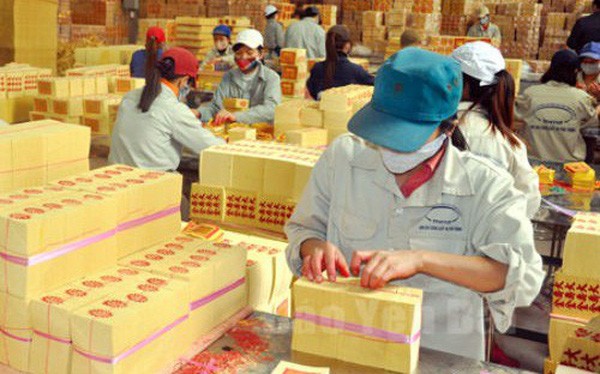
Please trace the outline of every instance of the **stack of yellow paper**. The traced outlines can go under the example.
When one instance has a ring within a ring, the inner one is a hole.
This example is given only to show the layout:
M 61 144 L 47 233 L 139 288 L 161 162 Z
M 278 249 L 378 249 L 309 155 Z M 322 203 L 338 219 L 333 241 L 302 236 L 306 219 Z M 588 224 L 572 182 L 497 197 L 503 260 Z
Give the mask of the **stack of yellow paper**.
M 0 67 L 0 119 L 9 123 L 13 123 L 26 121 L 29 117 L 29 113 L 32 109 L 32 96 L 36 93 L 37 79 L 51 76 L 52 70 L 32 67 L 26 64 L 11 63 L 4 66 Z
M 552 169 L 548 168 L 543 165 L 539 165 L 539 166 L 534 167 L 534 171 L 538 174 L 540 184 L 552 185 L 554 183 L 555 173 L 556 173 L 554 169 Z
M 114 94 L 106 94 L 102 95 L 85 97 L 84 102 L 84 115 L 82 119 L 82 124 L 89 127 L 93 134 L 104 135 L 110 135 L 116 118 L 111 117 L 110 107 L 120 105 L 122 98 L 120 95 Z
M 596 373 L 600 372 L 600 315 L 590 321 L 587 325 L 578 329 L 569 335 L 562 352 L 561 365 L 573 367 L 587 371 Z
M 134 287 L 124 287 L 74 312 L 71 317 L 71 332 L 73 349 L 71 373 L 93 372 L 98 373 L 155 373 L 172 363 L 182 351 L 182 342 L 189 336 L 188 313 L 188 289 L 185 283 L 154 275 Z
M 52 185 L 65 187 L 72 189 L 101 194 L 115 198 L 119 208 L 117 212 L 118 226 L 117 241 L 120 258 L 165 240 L 171 237 L 180 231 L 180 207 L 182 177 L 178 174 L 144 170 L 122 165 L 113 165 L 76 176 L 53 181 Z
M 588 165 L 584 162 L 578 162 L 576 163 L 569 163 L 564 165 L 565 172 L 567 171 L 569 179 L 573 188 L 578 190 L 589 191 L 594 191 L 595 187 L 596 179 L 595 170 Z
M 48 120 L 32 122 L 8 127 L 0 129 L 0 188 L 0 193 L 26 187 L 43 185 L 49 180 L 87 171 L 89 167 L 88 157 L 90 144 L 90 131 L 84 127 Z
M 580 212 L 575 216 L 565 242 L 563 266 L 555 275 L 555 279 L 553 291 L 552 310 L 549 333 L 550 363 L 563 363 L 562 355 L 565 350 L 567 337 L 600 314 L 600 275 L 598 271 L 600 265 L 600 214 Z
M 306 88 L 306 79 L 308 68 L 308 66 L 305 49 L 289 48 L 285 48 L 281 50 L 279 62 L 280 62 L 283 75 L 281 83 L 282 93 L 284 96 L 295 97 L 304 97 L 304 92 Z
M 113 77 L 125 78 L 130 77 L 129 64 L 107 64 L 105 65 L 90 66 L 68 69 L 65 73 L 66 77 L 85 76 L 90 76 L 94 77 L 98 76 Z
M 115 84 L 114 89 L 110 92 L 114 92 L 118 94 L 123 95 L 133 90 L 145 87 L 145 80 L 141 78 L 116 78 L 114 84 Z
M 421 307 L 423 295 L 421 290 L 390 286 L 378 291 L 367 291 L 360 287 L 357 279 L 344 279 L 334 283 L 315 284 L 300 278 L 295 284 L 293 289 L 294 311 L 294 328 L 292 346 L 294 350 L 396 372 L 409 373 L 415 370 L 418 362 L 421 322 Z
M 190 312 L 190 328 L 193 333 L 192 339 L 196 339 L 209 332 L 218 325 L 229 318 L 247 305 L 247 295 L 245 277 L 246 251 L 242 248 L 229 245 L 225 243 L 212 243 L 197 239 L 181 237 L 119 260 L 121 265 L 185 281 L 189 294 L 187 301 Z
M 125 267 L 116 267 L 106 271 L 97 273 L 44 294 L 32 299 L 29 307 L 31 324 L 30 328 L 33 332 L 31 346 L 29 371 L 35 373 L 71 373 L 72 345 L 71 316 L 77 310 L 89 304 L 121 289 L 127 288 L 133 290 L 140 282 L 145 280 L 149 274 Z
M 284 242 L 260 238 L 255 236 L 247 235 L 226 231 L 222 242 L 245 248 L 247 251 L 247 272 L 248 294 L 248 302 L 254 309 L 268 313 L 275 313 L 277 307 L 288 297 L 292 278 L 292 274 L 288 267 L 285 255 L 285 251 L 287 244 Z
M 112 45 L 108 46 L 86 47 L 76 48 L 74 52 L 76 66 L 89 66 L 111 64 L 118 64 L 125 65 L 130 63 L 133 53 L 143 48 L 143 46 L 131 45 Z
M 249 106 L 249 100 L 245 99 L 235 98 L 224 98 L 223 101 L 223 105 L 225 109 L 233 113 L 248 110 Z
M 246 225 L 282 233 L 283 227 L 289 218 L 310 176 L 310 171 L 322 153 L 322 150 L 272 143 L 265 143 L 254 141 L 240 141 L 233 144 L 215 147 L 206 150 L 201 154 L 200 173 L 201 184 L 196 184 L 192 187 L 191 202 L 191 217 L 200 219 L 221 220 L 228 223 Z

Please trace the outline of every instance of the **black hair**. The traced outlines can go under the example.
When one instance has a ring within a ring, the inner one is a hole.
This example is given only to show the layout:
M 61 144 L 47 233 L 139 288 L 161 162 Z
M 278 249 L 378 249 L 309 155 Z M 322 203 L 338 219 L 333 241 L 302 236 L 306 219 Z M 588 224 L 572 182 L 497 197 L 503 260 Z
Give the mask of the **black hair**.
M 347 43 L 353 44 L 350 38 L 349 33 L 346 27 L 342 25 L 338 25 L 331 28 L 326 35 L 326 58 L 325 62 L 324 89 L 328 89 L 334 87 L 334 79 L 339 58 L 338 54 L 343 52 L 342 51 L 344 47 Z
M 481 86 L 480 80 L 463 73 L 463 81 L 469 93 L 469 99 L 474 103 L 467 111 L 467 113 L 474 109 L 478 105 L 482 107 L 487 113 L 490 127 L 493 133 L 497 131 L 509 142 L 512 147 L 518 147 L 520 144 L 514 130 L 515 81 L 511 74 L 507 70 L 503 70 L 495 74 L 497 83 L 491 85 Z
M 554 81 L 567 84 L 573 87 L 575 87 L 577 83 L 577 71 L 575 68 L 567 66 L 555 66 L 551 65 L 549 69 L 544 74 L 541 79 L 541 83 L 546 83 L 550 81 Z
M 146 69 L 146 83 L 143 90 L 138 107 L 144 113 L 148 111 L 155 100 L 162 91 L 161 78 L 165 79 L 170 82 L 172 82 L 184 76 L 175 74 L 175 61 L 171 58 L 165 58 L 157 62 L 154 58 L 154 65 Z
M 594 6 L 598 9 L 600 9 L 600 0 L 594 0 L 593 2 L 593 6 Z
M 449 131 L 452 131 L 451 141 L 453 146 L 461 151 L 465 151 L 469 149 L 467 141 L 462 132 L 457 124 L 457 115 L 453 115 L 453 116 L 441 122 L 439 128 L 440 132 L 445 133 Z

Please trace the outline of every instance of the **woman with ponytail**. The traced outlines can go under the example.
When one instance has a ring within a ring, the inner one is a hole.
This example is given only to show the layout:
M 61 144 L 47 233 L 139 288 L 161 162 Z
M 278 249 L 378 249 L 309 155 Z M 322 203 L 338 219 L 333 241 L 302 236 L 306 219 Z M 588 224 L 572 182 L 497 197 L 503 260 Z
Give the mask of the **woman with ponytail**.
M 538 177 L 529 163 L 526 146 L 517 137 L 514 130 L 514 119 L 515 85 L 513 77 L 507 72 L 504 58 L 498 49 L 485 42 L 472 42 L 464 45 L 453 52 L 453 58 L 460 63 L 464 82 L 463 96 L 459 108 L 459 127 L 467 142 L 469 151 L 492 160 L 498 166 L 506 170 L 513 176 L 516 188 L 525 194 L 528 200 L 527 211 L 529 217 L 533 217 L 539 208 L 541 200 Z
M 195 82 L 198 69 L 198 61 L 192 53 L 182 48 L 171 48 L 165 52 L 162 58 L 147 70 L 146 83 L 145 87 L 128 93 L 123 99 L 113 131 L 109 162 L 129 165 L 146 169 L 166 171 L 175 171 L 179 165 L 184 146 L 198 154 L 204 149 L 210 146 L 224 143 L 223 139 L 217 138 L 205 129 L 189 107 L 183 102 Z
M 158 60 L 162 57 L 162 53 L 165 46 L 166 39 L 164 31 L 159 27 L 154 26 L 149 28 L 148 29 L 146 35 L 146 44 L 145 49 L 136 51 L 132 56 L 130 67 L 131 76 L 135 78 L 146 78 L 145 72 L 152 69 Z
M 351 85 L 349 84 L 374 85 L 374 77 L 368 73 L 365 69 L 360 66 L 349 61 L 348 55 L 352 48 L 352 42 L 348 28 L 343 25 L 337 25 L 330 28 L 326 36 L 326 60 L 316 64 L 311 71 L 307 84 L 307 88 L 312 98 L 319 99 L 320 93 L 325 90 L 330 88 Z

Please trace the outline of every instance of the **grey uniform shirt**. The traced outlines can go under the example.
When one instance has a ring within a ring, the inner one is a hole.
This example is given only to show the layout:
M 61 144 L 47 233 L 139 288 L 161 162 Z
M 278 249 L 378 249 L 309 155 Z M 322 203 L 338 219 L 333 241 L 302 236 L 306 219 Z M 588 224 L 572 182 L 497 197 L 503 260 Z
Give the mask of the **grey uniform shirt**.
M 207 54 L 200 66 L 200 70 L 204 70 L 205 66 L 209 63 L 215 59 L 220 58 L 222 62 L 228 65 L 231 70 L 235 65 L 235 55 L 233 49 L 230 44 L 222 55 L 216 48 L 211 49 Z
M 199 154 L 202 150 L 213 145 L 224 144 L 224 140 L 216 137 L 202 126 L 201 122 L 195 117 L 187 106 L 179 101 L 172 90 L 163 83 L 161 92 L 152 105 L 149 111 L 142 113 L 138 106 L 143 89 L 135 90 L 125 95 L 119 108 L 117 120 L 113 130 L 111 147 L 109 158 L 111 164 L 124 164 L 136 167 L 153 170 L 171 171 L 176 170 L 180 163 L 183 147 L 187 147 L 192 151 Z
M 489 38 L 499 43 L 501 42 L 502 38 L 501 32 L 498 26 L 490 22 L 488 29 L 484 30 L 480 23 L 472 25 L 468 32 L 467 36 L 472 37 Z
M 250 102 L 250 108 L 246 111 L 236 113 L 236 121 L 242 123 L 250 124 L 259 123 L 273 123 L 276 106 L 281 103 L 282 96 L 279 75 L 269 68 L 260 63 L 256 72 L 256 78 L 248 82 L 243 73 L 237 68 L 232 69 L 225 74 L 219 86 L 211 103 L 198 109 L 201 115 L 201 119 L 206 122 L 212 119 L 219 111 L 223 109 L 223 100 L 226 98 L 233 98 L 248 99 Z
M 284 44 L 284 34 L 282 25 L 275 19 L 269 19 L 266 26 L 264 35 L 265 35 L 264 41 L 265 47 L 270 50 L 274 50 L 278 47 L 283 48 Z
M 542 161 L 548 161 L 560 163 L 583 161 L 586 155 L 586 146 L 581 131 L 584 127 L 598 126 L 598 118 L 595 106 L 595 100 L 584 91 L 566 84 L 552 81 L 547 83 L 530 87 L 516 100 L 516 116 L 525 122 L 525 133 L 530 152 L 530 157 Z
M 312 18 L 305 18 L 290 25 L 287 30 L 285 36 L 285 48 L 301 48 L 307 50 L 307 58 L 326 58 L 325 32 L 321 26 Z

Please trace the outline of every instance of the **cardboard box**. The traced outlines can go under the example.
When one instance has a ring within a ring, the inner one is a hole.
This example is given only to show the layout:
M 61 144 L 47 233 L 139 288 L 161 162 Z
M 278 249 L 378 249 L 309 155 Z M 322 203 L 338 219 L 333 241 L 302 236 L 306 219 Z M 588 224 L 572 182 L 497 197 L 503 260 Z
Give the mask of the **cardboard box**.
M 558 362 L 560 362 L 567 338 L 571 335 L 578 329 L 586 325 L 586 321 L 554 314 L 552 314 L 550 321 L 548 339 L 548 344 L 550 355 L 549 359 Z
M 305 63 L 300 65 L 282 65 L 281 68 L 282 75 L 282 79 L 293 80 L 300 81 L 308 79 L 308 67 Z
M 298 129 L 302 127 L 300 116 L 300 112 L 307 100 L 301 99 L 292 99 L 294 100 L 285 101 L 276 107 L 274 124 L 275 136 L 278 137 L 284 134 L 288 131 Z
M 83 97 L 70 97 L 68 98 L 54 98 L 49 100 L 52 105 L 52 112 L 55 114 L 70 116 L 74 117 L 78 117 L 83 115 Z
M 600 355 L 600 316 L 593 319 L 584 327 L 579 328 L 567 338 L 560 362 L 561 364 L 592 372 L 598 372 L 600 369 L 600 363 L 598 359 Z
M 323 111 L 319 107 L 319 103 L 315 101 L 306 103 L 300 110 L 300 120 L 303 126 L 306 127 L 323 128 Z
M 229 141 L 232 142 L 243 140 L 256 140 L 257 138 L 257 133 L 256 129 L 252 128 L 233 128 L 235 129 L 230 129 L 228 132 L 229 137 Z
M 307 57 L 306 56 L 306 49 L 289 48 L 285 48 L 281 50 L 280 57 L 280 63 L 283 65 L 298 65 L 302 63 L 306 62 Z
M 230 111 L 240 111 L 249 109 L 249 100 L 247 99 L 235 98 L 224 98 L 223 101 L 223 107 Z
M 568 232 L 564 248 L 564 256 L 562 272 L 566 275 L 573 275 L 585 278 L 598 278 L 598 270 L 600 267 L 600 251 L 597 250 L 600 248 L 600 214 L 596 213 L 583 212 L 577 214 L 571 227 Z
M 287 96 L 298 98 L 304 97 L 304 93 L 306 88 L 306 83 L 307 82 L 303 81 L 281 80 L 282 95 Z
M 409 373 L 415 370 L 417 365 L 420 341 L 422 290 L 389 286 L 379 291 L 366 291 L 359 286 L 357 279 L 346 279 L 333 283 L 314 284 L 300 278 L 294 285 L 294 329 L 292 341 L 292 349 L 303 352 L 398 372 Z M 396 336 L 392 340 L 384 336 Z M 349 325 L 354 327 L 344 328 Z
M 286 134 L 286 143 L 300 146 L 305 147 L 309 147 L 326 146 L 328 143 L 328 130 L 324 129 L 316 128 L 306 128 L 302 129 L 289 131 Z

